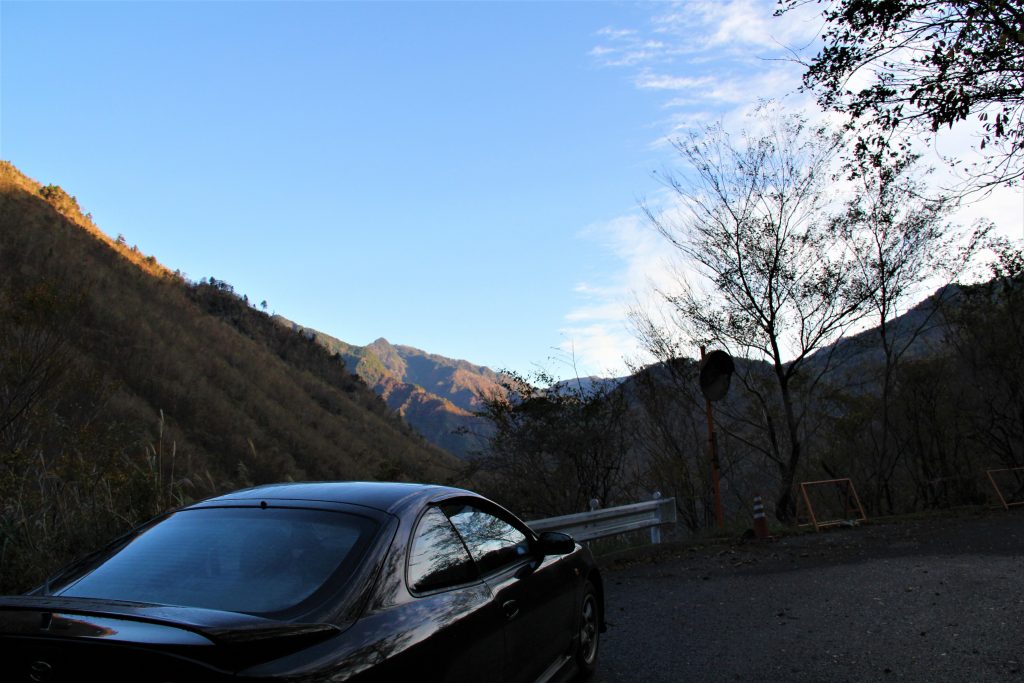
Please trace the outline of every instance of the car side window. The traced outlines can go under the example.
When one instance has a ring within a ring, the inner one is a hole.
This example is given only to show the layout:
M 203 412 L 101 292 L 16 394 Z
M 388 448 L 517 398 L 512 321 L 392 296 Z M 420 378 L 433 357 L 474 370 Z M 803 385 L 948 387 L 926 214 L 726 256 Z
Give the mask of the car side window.
M 473 580 L 476 576 L 476 569 L 463 543 L 447 518 L 440 510 L 432 507 L 421 517 L 411 545 L 408 569 L 408 583 L 413 592 L 426 592 L 450 587 Z
M 529 543 L 527 537 L 508 522 L 494 515 L 468 504 L 455 503 L 441 506 L 464 540 L 481 573 L 487 574 L 520 561 L 529 551 Z

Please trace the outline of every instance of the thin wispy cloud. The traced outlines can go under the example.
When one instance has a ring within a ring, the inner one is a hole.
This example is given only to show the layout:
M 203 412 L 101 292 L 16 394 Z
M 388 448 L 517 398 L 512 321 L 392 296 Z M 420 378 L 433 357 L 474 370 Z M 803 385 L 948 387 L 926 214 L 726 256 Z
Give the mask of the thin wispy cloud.
M 565 320 L 571 323 L 594 322 L 600 322 L 619 319 L 623 313 L 621 305 L 617 302 L 612 301 L 604 303 L 597 304 L 590 306 L 585 306 L 575 309 L 565 316 Z M 612 298 L 619 293 L 616 291 L 609 291 L 604 298 Z M 606 288 L 610 290 L 613 288 Z
M 600 282 L 579 282 L 573 289 L 579 304 L 565 315 L 565 325 L 560 331 L 563 338 L 561 350 L 574 355 L 584 374 L 624 374 L 627 370 L 625 359 L 634 362 L 645 362 L 651 360 L 645 357 L 628 322 L 629 311 L 640 303 L 647 305 L 653 304 L 652 291 L 665 286 L 669 271 L 664 245 L 640 212 L 636 212 L 588 227 L 579 234 L 581 238 L 598 242 L 617 259 L 621 267 Z
M 752 47 L 771 52 L 796 43 L 805 45 L 821 26 L 820 16 L 816 10 L 791 12 L 784 21 L 774 17 L 775 3 L 762 0 L 704 0 L 676 3 L 671 10 L 651 18 L 652 32 L 659 36 L 672 36 L 688 41 L 693 51 L 716 49 L 749 56 Z
M 636 35 L 637 31 L 632 29 L 618 29 L 611 27 L 605 27 L 597 31 L 597 35 L 606 37 L 612 40 L 621 40 Z
M 681 133 L 678 120 L 697 121 L 737 117 L 746 111 L 748 104 L 764 99 L 786 97 L 789 108 L 818 112 L 813 99 L 806 95 L 795 95 L 801 81 L 802 66 L 791 59 L 791 55 L 813 43 L 821 27 L 820 15 L 815 7 L 788 13 L 783 20 L 772 15 L 777 5 L 771 0 L 694 0 L 669 5 L 652 16 L 644 27 L 606 27 L 594 34 L 597 42 L 589 54 L 600 67 L 632 71 L 631 80 L 637 89 L 666 92 L 665 108 L 687 110 L 663 122 L 661 130 L 655 137 L 654 146 L 661 146 L 667 137 Z
M 635 83 L 638 88 L 660 90 L 690 90 L 707 86 L 714 83 L 715 79 L 707 76 L 701 77 L 676 76 L 664 74 L 643 73 L 636 78 Z
M 683 50 L 679 46 L 651 36 L 646 36 L 636 29 L 624 29 L 605 27 L 594 34 L 601 41 L 588 52 L 601 66 L 612 67 L 627 67 L 669 60 Z

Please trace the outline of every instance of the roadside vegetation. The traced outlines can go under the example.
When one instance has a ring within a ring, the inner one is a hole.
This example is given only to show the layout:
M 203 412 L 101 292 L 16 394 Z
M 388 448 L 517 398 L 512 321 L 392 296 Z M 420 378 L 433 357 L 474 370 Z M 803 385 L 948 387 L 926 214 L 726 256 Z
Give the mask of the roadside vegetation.
M 778 375 L 771 362 L 740 356 L 729 397 L 714 405 L 726 522 L 750 526 L 753 496 L 762 495 L 770 512 L 783 522 L 796 522 L 796 483 L 851 477 L 869 517 L 992 503 L 995 499 L 985 469 L 1024 468 L 1024 257 L 1020 250 L 1003 244 L 986 280 L 970 285 L 948 284 L 904 314 L 889 321 L 884 339 L 880 326 L 840 339 L 809 357 L 806 374 L 796 374 L 790 388 L 802 456 L 791 469 L 786 454 L 790 453 L 785 407 L 779 395 Z M 506 394 L 491 396 L 482 414 L 497 430 L 491 448 L 474 462 L 481 485 L 500 500 L 515 501 L 529 518 L 584 511 L 595 498 L 602 507 L 649 499 L 656 493 L 674 497 L 680 524 L 694 534 L 715 527 L 704 401 L 698 386 L 698 361 L 684 357 L 685 346 L 671 346 L 676 355 L 637 370 L 619 384 L 590 391 L 558 384 L 545 388 L 543 376 L 508 383 Z M 1006 497 L 1024 501 L 1024 477 L 1010 472 L 1001 481 Z M 768 494 L 790 492 L 788 511 Z M 842 488 L 824 494 L 839 499 Z

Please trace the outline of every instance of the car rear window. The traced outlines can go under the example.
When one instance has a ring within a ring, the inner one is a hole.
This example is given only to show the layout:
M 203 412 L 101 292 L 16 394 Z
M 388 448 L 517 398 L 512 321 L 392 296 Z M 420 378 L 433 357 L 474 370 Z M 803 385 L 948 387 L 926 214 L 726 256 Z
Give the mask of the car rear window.
M 340 512 L 316 510 L 271 508 L 202 508 L 177 512 L 141 532 L 111 555 L 105 557 L 76 581 L 55 591 L 57 595 L 122 600 L 262 614 L 283 612 L 301 603 L 329 583 L 340 587 L 359 563 L 378 527 L 372 519 Z

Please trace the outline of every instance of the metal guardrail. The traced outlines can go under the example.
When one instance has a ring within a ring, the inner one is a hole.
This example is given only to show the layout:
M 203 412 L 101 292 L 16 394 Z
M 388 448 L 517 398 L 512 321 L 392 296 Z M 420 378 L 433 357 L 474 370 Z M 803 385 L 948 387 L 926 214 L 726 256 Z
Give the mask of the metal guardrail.
M 659 498 L 654 500 L 622 506 L 595 510 L 590 512 L 580 513 L 549 518 L 527 522 L 534 531 L 560 531 L 568 534 L 578 541 L 586 541 L 645 528 L 652 528 L 652 542 L 658 543 L 661 535 L 654 533 L 660 525 L 676 522 L 677 516 L 674 498 Z

